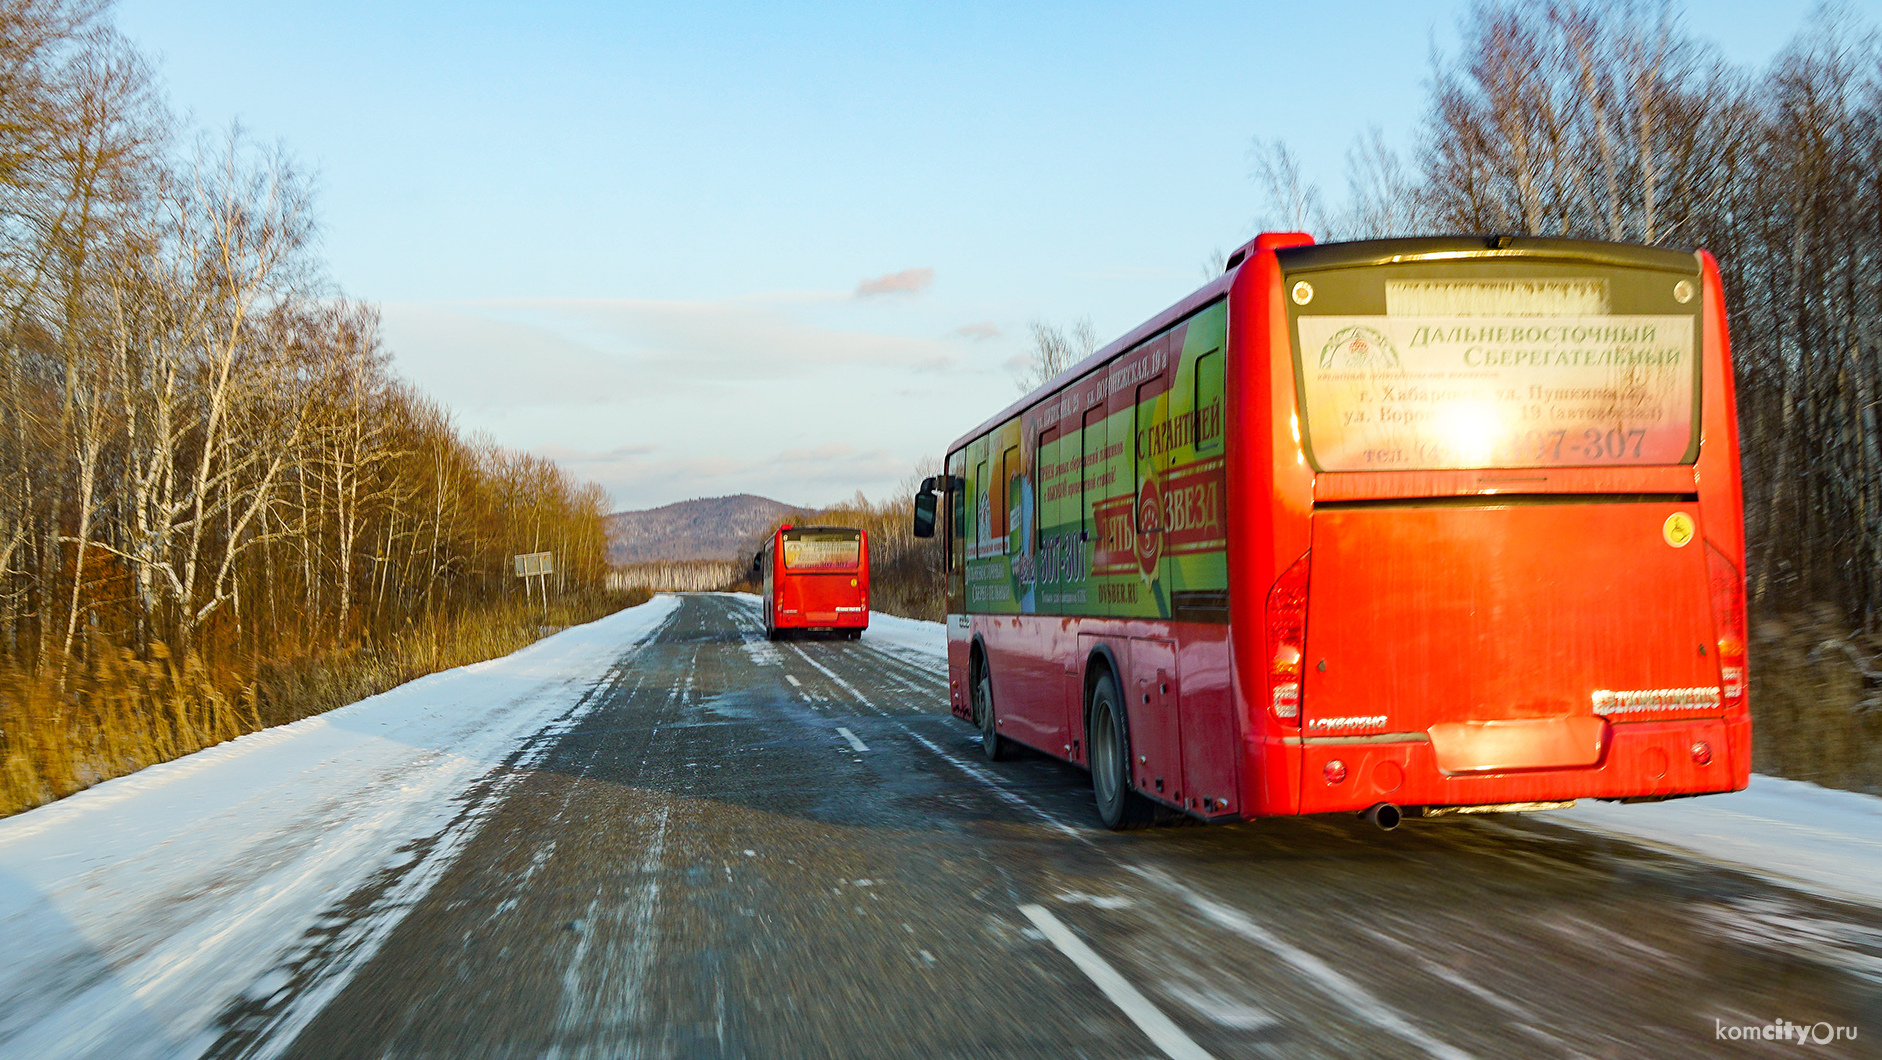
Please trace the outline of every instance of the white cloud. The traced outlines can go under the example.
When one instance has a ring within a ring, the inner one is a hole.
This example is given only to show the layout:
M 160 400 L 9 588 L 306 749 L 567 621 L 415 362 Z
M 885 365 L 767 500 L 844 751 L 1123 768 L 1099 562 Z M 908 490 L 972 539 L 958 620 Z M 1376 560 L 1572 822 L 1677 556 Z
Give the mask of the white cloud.
M 936 339 L 927 320 L 903 322 L 921 335 L 880 331 L 897 320 L 836 294 L 699 303 L 614 300 L 509 301 L 498 303 L 388 304 L 384 308 L 386 334 L 400 371 L 453 409 L 464 428 L 486 431 L 502 444 L 539 453 L 611 491 L 618 508 L 642 508 L 688 497 L 750 492 L 812 506 L 863 492 L 880 497 L 901 481 L 920 458 L 934 456 L 987 406 L 1009 397 L 998 349 Z
M 935 270 L 930 267 L 917 267 L 861 281 L 854 292 L 858 298 L 863 298 L 888 294 L 919 294 L 932 285 Z

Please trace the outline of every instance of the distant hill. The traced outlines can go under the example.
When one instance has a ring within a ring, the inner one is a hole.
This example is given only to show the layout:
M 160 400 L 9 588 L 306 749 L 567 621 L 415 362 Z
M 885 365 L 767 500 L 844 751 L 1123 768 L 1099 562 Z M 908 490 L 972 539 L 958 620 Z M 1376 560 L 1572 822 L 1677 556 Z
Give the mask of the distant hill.
M 747 560 L 746 551 L 774 520 L 808 511 L 762 497 L 742 494 L 730 496 L 682 501 L 647 510 L 617 512 L 606 517 L 610 563 L 621 564 L 663 560 Z

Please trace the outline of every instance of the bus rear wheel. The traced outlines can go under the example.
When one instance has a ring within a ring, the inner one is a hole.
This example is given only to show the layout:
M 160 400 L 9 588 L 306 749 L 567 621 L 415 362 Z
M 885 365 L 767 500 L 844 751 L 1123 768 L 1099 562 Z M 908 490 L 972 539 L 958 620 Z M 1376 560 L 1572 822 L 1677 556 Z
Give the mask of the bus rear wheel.
M 990 673 L 983 659 L 977 662 L 971 686 L 971 693 L 974 721 L 981 731 L 983 752 L 990 761 L 1004 761 L 1012 756 L 1011 743 L 998 733 Z
M 1150 824 L 1154 817 L 1154 806 L 1132 790 L 1128 725 L 1122 707 L 1122 700 L 1110 675 L 1099 677 L 1092 695 L 1088 726 L 1087 743 L 1096 804 L 1101 819 L 1107 828 L 1118 831 L 1140 828 Z

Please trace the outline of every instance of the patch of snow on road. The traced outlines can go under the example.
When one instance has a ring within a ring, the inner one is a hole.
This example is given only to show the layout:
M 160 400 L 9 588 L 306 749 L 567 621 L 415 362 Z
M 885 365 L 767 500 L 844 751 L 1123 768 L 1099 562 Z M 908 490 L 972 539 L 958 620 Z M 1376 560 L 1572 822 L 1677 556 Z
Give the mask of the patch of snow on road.
M 554 635 L 509 656 L 425 677 L 344 708 L 244 737 L 110 782 L 0 822 L 0 937 L 7 938 L 7 961 L 0 963 L 0 1057 L 191 1057 L 214 1044 L 216 1016 L 238 998 L 264 1000 L 285 987 L 282 964 L 329 924 L 321 914 L 372 880 L 425 861 L 403 881 L 400 911 L 385 910 L 339 959 L 356 967 L 423 890 L 443 869 L 438 852 L 462 847 L 464 796 L 559 719 L 571 725 L 585 696 L 625 652 L 659 628 L 678 604 L 672 596 Z
M 776 647 L 761 632 L 741 631 L 741 647 L 755 666 L 782 666 L 783 659 Z

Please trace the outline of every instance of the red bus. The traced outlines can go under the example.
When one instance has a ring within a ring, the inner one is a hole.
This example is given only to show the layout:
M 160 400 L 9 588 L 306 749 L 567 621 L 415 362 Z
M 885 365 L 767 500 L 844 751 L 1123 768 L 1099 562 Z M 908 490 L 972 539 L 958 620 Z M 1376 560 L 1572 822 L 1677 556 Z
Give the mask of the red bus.
M 824 632 L 851 639 L 858 639 L 868 624 L 868 543 L 865 531 L 846 527 L 811 526 L 797 527 L 786 524 L 775 531 L 757 558 L 761 573 L 767 637 L 776 640 L 792 631 Z
M 1354 810 L 1389 828 L 1401 815 L 1547 808 L 1579 798 L 1652 799 L 1744 788 L 1750 761 L 1739 451 L 1725 309 L 1712 257 L 1630 245 L 1508 236 L 1415 238 L 1316 245 L 1304 234 L 1264 234 L 1233 254 L 1223 275 L 958 439 L 916 501 L 916 533 L 933 533 L 938 503 L 947 572 L 949 679 L 952 713 L 977 725 L 992 758 L 1016 743 L 1088 768 L 1105 824 L 1125 828 L 1174 809 L 1209 821 Z

